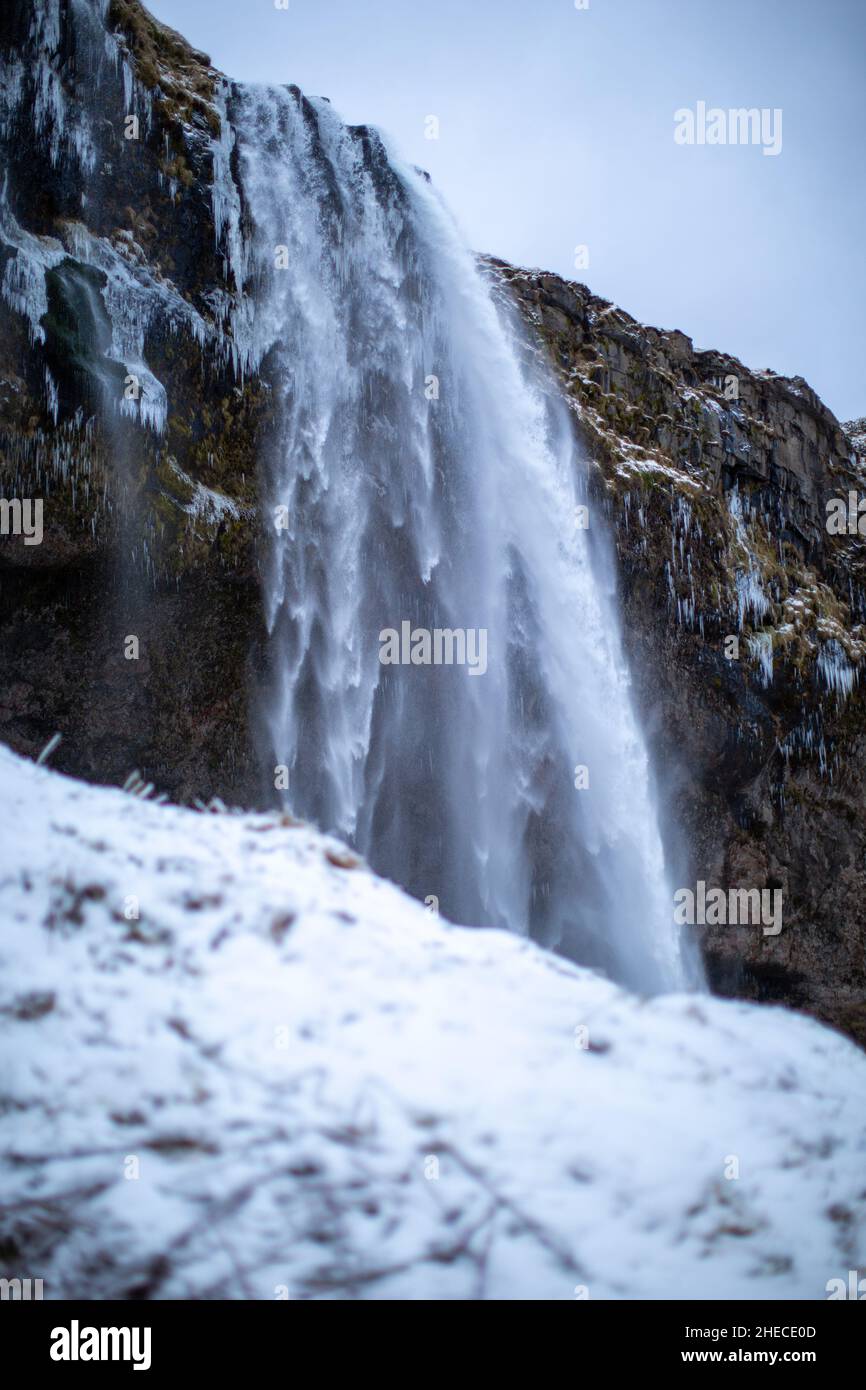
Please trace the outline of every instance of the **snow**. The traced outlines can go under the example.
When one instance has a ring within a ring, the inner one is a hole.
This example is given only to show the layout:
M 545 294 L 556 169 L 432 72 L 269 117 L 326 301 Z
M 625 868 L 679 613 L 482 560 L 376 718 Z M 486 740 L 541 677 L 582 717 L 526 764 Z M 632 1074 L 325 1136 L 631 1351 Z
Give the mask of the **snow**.
M 866 1058 L 853 1044 L 813 1021 L 779 1009 L 690 995 L 643 1000 L 508 933 L 451 927 L 372 874 L 334 840 L 278 814 L 203 814 L 76 782 L 0 749 L 5 827 L 0 856 L 3 908 L 0 936 L 0 1173 L 0 1250 L 18 1249 L 2 1273 L 45 1278 L 45 1297 L 414 1298 L 824 1298 L 826 1282 L 863 1265 Z
M 226 521 L 236 521 L 245 515 L 254 516 L 254 508 L 243 508 L 225 494 L 212 489 L 192 478 L 184 471 L 173 457 L 169 457 L 167 463 L 172 472 L 191 493 L 189 501 L 182 505 L 182 510 L 195 520 L 199 520 L 208 525 L 214 525 Z

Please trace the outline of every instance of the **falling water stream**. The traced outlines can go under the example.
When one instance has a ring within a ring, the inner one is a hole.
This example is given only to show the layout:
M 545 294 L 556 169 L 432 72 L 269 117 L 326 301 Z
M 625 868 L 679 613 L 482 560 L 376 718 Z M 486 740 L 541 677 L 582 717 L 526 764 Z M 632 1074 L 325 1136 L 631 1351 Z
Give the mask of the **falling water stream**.
M 344 126 L 325 100 L 307 100 L 294 88 L 233 87 L 230 109 L 247 227 L 247 289 L 254 305 L 251 352 L 272 384 L 275 425 L 263 463 L 266 526 L 265 593 L 272 671 L 264 706 L 268 761 L 287 770 L 285 797 L 293 809 L 353 842 L 375 868 L 460 923 L 500 926 L 532 937 L 643 991 L 677 988 L 689 977 L 675 930 L 645 743 L 633 711 L 619 628 L 612 557 L 600 513 L 587 505 L 586 475 L 569 414 L 537 349 L 528 343 L 502 290 L 464 247 L 449 215 L 424 175 L 394 158 L 374 131 Z M 381 633 L 460 630 L 486 640 L 486 663 L 383 664 Z

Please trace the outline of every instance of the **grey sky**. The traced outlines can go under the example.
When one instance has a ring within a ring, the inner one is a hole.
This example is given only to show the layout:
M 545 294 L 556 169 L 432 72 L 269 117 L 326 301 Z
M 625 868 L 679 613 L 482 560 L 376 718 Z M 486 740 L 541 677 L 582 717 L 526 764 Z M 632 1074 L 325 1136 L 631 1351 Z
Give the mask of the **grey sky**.
M 429 170 L 474 248 L 582 280 L 644 322 L 686 331 L 700 347 L 726 348 L 750 366 L 803 375 L 842 419 L 866 414 L 866 276 L 864 270 L 866 91 L 866 0 L 590 0 L 586 11 L 567 0 L 291 0 L 279 11 L 272 0 L 150 0 L 151 11 L 209 53 L 217 66 L 237 80 L 296 83 L 310 94 L 326 95 L 349 122 L 379 125 L 390 134 L 405 157 Z M 680 146 L 674 142 L 674 111 L 703 101 L 710 107 L 782 108 L 782 149 L 776 158 L 751 145 Z M 575 245 L 589 247 L 588 269 L 574 269 Z M 425 139 L 425 117 L 439 117 L 439 140 Z

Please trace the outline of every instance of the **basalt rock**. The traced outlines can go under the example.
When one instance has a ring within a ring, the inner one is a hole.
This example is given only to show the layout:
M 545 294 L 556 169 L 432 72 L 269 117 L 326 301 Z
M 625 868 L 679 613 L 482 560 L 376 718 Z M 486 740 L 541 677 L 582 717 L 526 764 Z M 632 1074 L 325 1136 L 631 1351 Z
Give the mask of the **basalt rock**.
M 46 535 L 38 547 L 10 534 L 0 537 L 0 739 L 32 756 L 59 730 L 57 768 L 93 780 L 120 782 L 134 769 L 180 802 L 199 797 L 262 805 L 270 788 L 254 753 L 256 697 L 267 656 L 258 578 L 257 458 L 271 418 L 267 363 L 251 359 L 243 247 L 247 215 L 234 171 L 231 82 L 134 0 L 7 0 L 0 18 L 0 156 L 7 171 L 0 196 L 0 497 L 43 497 Z M 681 885 L 783 889 L 784 927 L 774 938 L 754 926 L 700 928 L 711 982 L 721 992 L 788 1002 L 866 1041 L 866 857 L 863 706 L 858 674 L 865 648 L 863 538 L 827 533 L 827 502 L 864 489 L 864 421 L 843 427 L 803 380 L 750 369 L 724 353 L 696 350 L 686 334 L 646 327 L 579 284 L 485 260 L 499 293 L 512 296 L 559 374 L 594 466 L 595 496 L 615 535 L 635 691 L 652 739 L 661 790 L 680 837 L 668 845 Z M 139 660 L 124 656 L 129 635 L 139 637 Z
M 201 55 L 132 0 L 71 4 L 65 0 L 13 1 L 0 17 L 3 86 L 0 133 L 5 174 L 0 212 L 0 494 L 44 498 L 45 540 L 35 547 L 10 534 L 0 538 L 1 646 L 0 721 L 6 742 L 33 755 L 55 729 L 64 735 L 55 759 L 59 768 L 91 779 L 122 781 L 134 767 L 178 799 L 223 795 L 248 802 L 260 794 L 248 711 L 262 623 L 255 557 L 256 449 L 269 412 L 265 379 L 245 373 L 228 320 L 239 295 L 228 242 L 242 209 L 219 202 L 222 189 L 237 197 L 230 175 L 229 86 Z M 140 658 L 125 660 L 124 637 L 138 636 Z

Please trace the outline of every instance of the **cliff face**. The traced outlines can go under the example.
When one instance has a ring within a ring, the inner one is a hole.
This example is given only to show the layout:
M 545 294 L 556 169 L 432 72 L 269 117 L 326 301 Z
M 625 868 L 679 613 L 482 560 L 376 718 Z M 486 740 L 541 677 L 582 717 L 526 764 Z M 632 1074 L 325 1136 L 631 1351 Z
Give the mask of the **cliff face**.
M 224 112 L 230 89 L 206 59 L 128 0 L 14 0 L 0 18 L 4 83 L 0 124 L 4 180 L 0 210 L 0 485 L 4 498 L 44 498 L 44 539 L 39 546 L 5 535 L 0 552 L 3 672 L 0 715 L 6 740 L 32 755 L 54 726 L 66 735 L 58 764 L 76 775 L 116 781 L 137 766 L 179 798 L 215 792 L 246 800 L 258 793 L 247 709 L 261 611 L 253 550 L 257 441 L 268 410 L 263 378 L 245 372 L 241 346 L 230 322 L 239 292 L 233 256 L 241 215 Z M 139 638 L 139 659 L 124 657 L 129 636 Z
M 75 776 L 118 782 L 134 767 L 179 801 L 202 795 L 261 805 L 268 793 L 254 754 L 256 696 L 266 657 L 257 572 L 257 456 L 270 419 L 267 363 L 253 361 L 244 291 L 244 209 L 233 170 L 230 85 L 207 60 L 129 0 L 11 0 L 0 19 L 3 73 L 0 150 L 6 173 L 0 201 L 0 496 L 44 500 L 43 543 L 0 537 L 0 738 L 31 756 L 59 729 L 65 737 L 54 763 Z M 786 1000 L 866 1040 L 862 698 L 856 674 L 864 651 L 863 542 L 858 535 L 827 533 L 826 503 L 863 487 L 862 422 L 847 434 L 804 382 L 750 371 L 724 353 L 696 352 L 684 334 L 647 328 L 579 286 L 491 261 L 488 272 L 517 302 L 556 366 L 597 469 L 596 485 L 615 534 L 636 693 L 652 734 L 661 787 L 683 839 L 670 845 L 683 883 L 782 889 L 785 925 L 774 938 L 753 927 L 702 928 L 710 976 L 721 991 Z M 139 658 L 127 659 L 129 637 L 138 637 Z
M 774 937 L 751 925 L 702 928 L 708 974 L 719 991 L 795 1003 L 865 1040 L 866 862 L 863 695 L 857 677 L 864 650 L 864 541 L 858 534 L 829 534 L 827 503 L 863 491 L 862 420 L 843 428 L 803 380 L 750 371 L 725 353 L 695 350 L 685 334 L 645 327 L 580 285 L 494 263 L 548 349 L 598 467 L 599 485 L 616 533 L 626 624 L 638 696 L 651 732 L 664 796 L 686 839 L 670 846 L 684 885 L 781 889 L 784 928 Z

